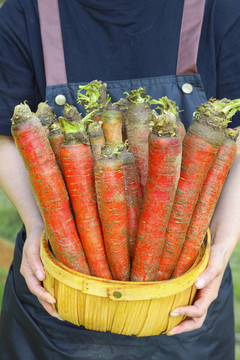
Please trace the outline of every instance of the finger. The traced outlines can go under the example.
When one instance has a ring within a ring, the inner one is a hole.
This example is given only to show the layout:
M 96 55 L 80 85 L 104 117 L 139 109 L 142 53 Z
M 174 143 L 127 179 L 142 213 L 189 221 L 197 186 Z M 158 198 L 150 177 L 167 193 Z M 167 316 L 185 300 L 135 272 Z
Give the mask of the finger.
M 48 313 L 50 315 L 53 317 L 57 318 L 62 321 L 63 321 L 63 320 L 55 310 L 52 305 L 45 301 L 39 299 L 40 304 L 43 306 L 43 307 Z
M 26 259 L 22 259 L 24 260 L 22 261 L 26 260 L 28 263 L 33 272 L 40 282 L 44 280 L 46 275 L 45 274 L 44 268 L 40 257 L 40 246 L 34 244 L 31 246 L 29 246 L 23 250 L 23 257 L 26 256 Z
M 207 311 L 211 303 L 217 298 L 219 286 L 220 286 L 220 279 L 217 279 L 214 284 L 210 284 L 212 285 L 208 287 L 206 287 L 198 292 L 197 293 L 193 305 L 184 306 L 176 308 L 170 313 L 170 316 L 185 316 L 193 318 L 199 318 L 203 316 Z
M 195 285 L 197 289 L 202 289 L 205 287 L 216 278 L 219 274 L 218 270 L 212 267 L 208 267 L 197 279 L 195 282 Z
M 25 268 L 23 272 L 23 275 L 25 279 L 27 285 L 31 293 L 36 296 L 39 300 L 45 301 L 51 304 L 55 303 L 56 301 L 52 295 L 46 291 L 46 289 L 42 286 L 40 281 L 36 278 L 34 274 L 31 270 L 30 268 L 26 267 Z
M 200 318 L 187 318 L 182 322 L 176 326 L 166 334 L 169 336 L 176 335 L 178 334 L 187 332 L 201 328 L 203 324 L 206 317 L 206 314 Z
M 194 305 L 189 306 L 179 307 L 173 310 L 170 314 L 171 317 L 182 316 L 186 316 L 192 318 L 201 318 L 205 314 L 207 310 L 209 305 L 209 301 L 204 301 L 200 299 L 196 301 L 195 301 Z
M 225 267 L 226 265 L 224 259 L 225 258 L 223 252 L 219 247 L 215 245 L 216 246 L 212 246 L 211 252 L 207 268 L 203 271 L 203 273 L 199 276 L 195 282 L 195 287 L 196 285 L 197 289 L 202 289 L 215 279 L 215 278 L 224 273 Z

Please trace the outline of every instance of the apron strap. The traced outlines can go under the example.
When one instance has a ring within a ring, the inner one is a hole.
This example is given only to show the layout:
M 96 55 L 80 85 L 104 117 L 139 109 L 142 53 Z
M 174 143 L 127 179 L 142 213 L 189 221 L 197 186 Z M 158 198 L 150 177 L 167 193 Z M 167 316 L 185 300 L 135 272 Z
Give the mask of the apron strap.
M 47 86 L 52 85 L 67 84 L 67 78 L 62 37 L 58 0 L 37 0 L 38 4 L 40 27 L 44 60 L 46 81 Z M 197 58 L 205 5 L 206 0 L 185 0 L 184 4 L 181 28 L 176 73 L 179 74 L 197 74 Z
M 61 27 L 59 9 L 58 4 L 58 0 L 38 0 L 38 6 L 40 26 L 41 35 L 45 70 L 46 84 L 47 86 L 52 85 L 67 84 L 67 78 L 65 62 Z
M 205 4 L 206 0 L 185 0 L 184 3 L 182 20 L 180 36 L 178 54 L 177 67 L 176 74 L 197 74 L 197 59 L 200 39 L 203 20 Z

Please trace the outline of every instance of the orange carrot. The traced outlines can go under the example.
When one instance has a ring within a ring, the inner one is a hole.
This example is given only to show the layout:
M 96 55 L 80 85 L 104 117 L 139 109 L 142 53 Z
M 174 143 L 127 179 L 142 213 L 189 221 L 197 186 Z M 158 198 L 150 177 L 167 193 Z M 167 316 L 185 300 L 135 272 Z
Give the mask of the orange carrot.
M 181 140 L 183 141 L 186 134 L 186 131 L 184 125 L 180 119 L 181 118 L 178 118 L 177 123 L 177 127 L 180 134 Z
M 236 104 L 227 99 L 219 100 L 211 99 L 204 104 L 200 105 L 197 109 L 195 120 L 189 127 L 183 143 L 183 149 L 181 171 L 173 208 L 170 218 L 166 235 L 164 248 L 160 260 L 160 264 L 158 280 L 162 280 L 169 279 L 174 269 L 181 251 L 192 215 L 195 206 L 197 201 L 207 174 L 213 162 L 219 147 L 222 143 L 224 139 L 224 131 L 234 110 L 236 112 Z
M 94 121 L 88 125 L 88 133 L 91 146 L 92 153 L 94 162 L 99 159 L 100 159 L 101 155 L 101 150 L 102 148 L 105 144 L 105 140 L 102 128 L 101 123 L 97 121 Z
M 53 108 L 48 105 L 47 102 L 41 102 L 43 103 L 39 103 L 36 115 L 40 120 L 45 130 L 54 153 L 60 170 L 61 170 L 61 165 L 59 152 L 60 148 L 63 143 L 64 139 L 61 129 L 60 125 L 53 109 Z
M 146 186 L 148 170 L 148 138 L 150 131 L 150 123 L 152 119 L 152 112 L 150 107 L 148 103 L 149 97 L 148 95 L 147 97 L 143 88 L 140 88 L 136 90 L 132 90 L 128 96 L 128 107 L 126 113 L 126 129 L 129 147 L 130 152 L 135 156 L 136 165 L 137 171 L 140 181 L 141 190 L 144 195 L 145 186 Z
M 108 264 L 104 245 L 100 219 L 98 213 L 95 190 L 94 175 L 94 167 L 93 160 L 89 143 L 84 143 L 80 140 L 87 137 L 78 133 L 82 132 L 82 126 L 74 122 L 70 123 L 63 118 L 61 118 L 60 122 L 64 133 L 65 139 L 64 145 L 60 148 L 60 154 L 62 167 L 65 180 L 70 196 L 77 228 L 92 275 L 102 278 L 111 279 L 112 277 Z
M 118 105 L 120 112 L 121 110 L 122 116 L 122 131 L 123 141 L 124 143 L 127 139 L 126 124 L 126 120 L 128 105 L 128 99 L 126 98 L 120 98 L 117 102 L 116 104 Z
M 103 131 L 106 143 L 110 145 L 114 145 L 120 143 L 122 143 L 122 114 L 117 104 L 116 103 L 114 104 L 108 104 L 104 109 L 101 116 L 102 126 Z
M 187 271 L 193 264 L 197 256 L 209 226 L 211 219 L 225 180 L 235 157 L 236 153 L 236 141 L 238 134 L 238 130 L 228 129 L 226 131 L 226 137 L 219 149 L 215 159 L 207 175 L 207 177 L 204 183 L 197 203 L 194 210 L 190 224 L 187 231 L 186 238 L 172 277 L 178 277 Z
M 148 176 L 144 199 L 144 202 L 137 235 L 136 245 L 132 267 L 131 279 L 134 281 L 154 281 L 156 280 L 160 257 L 164 242 L 166 229 L 171 211 L 178 182 L 180 172 L 182 145 L 180 137 L 176 130 L 176 117 L 163 106 L 160 116 L 154 118 L 154 125 L 149 137 L 149 165 Z
M 141 210 L 142 201 L 142 197 L 141 190 L 136 170 L 135 159 L 133 155 L 127 150 L 125 145 L 121 151 L 121 158 L 123 165 L 123 171 L 125 187 L 126 196 L 127 204 L 128 228 L 129 228 L 128 239 L 130 259 L 133 260 L 137 232 Z
M 130 274 L 130 263 L 128 247 L 128 226 L 127 213 L 126 198 L 124 184 L 123 171 L 121 159 L 113 152 L 111 147 L 105 146 L 102 151 L 102 155 L 101 159 L 97 160 L 95 164 L 95 181 L 98 205 L 102 226 L 106 251 L 109 264 L 112 273 L 113 279 L 118 280 L 125 281 L 129 280 Z
M 95 122 L 100 122 L 101 120 L 102 109 L 97 109 L 93 114 L 91 117 L 91 121 L 92 120 Z
M 60 149 L 63 144 L 64 140 L 64 136 L 62 132 L 61 127 L 58 120 L 56 120 L 49 126 L 49 130 L 48 137 L 49 141 L 54 153 L 60 170 L 62 170 L 61 166 L 60 153 Z
M 62 175 L 57 165 L 57 163 L 46 134 L 39 119 L 33 114 L 27 104 L 21 104 L 15 107 L 14 113 L 12 119 L 12 133 L 16 144 L 25 164 L 33 191 L 44 221 L 47 235 L 54 253 L 57 259 L 70 268 L 85 274 L 90 274 L 90 273 L 78 234 L 75 225 L 71 209 L 68 195 Z

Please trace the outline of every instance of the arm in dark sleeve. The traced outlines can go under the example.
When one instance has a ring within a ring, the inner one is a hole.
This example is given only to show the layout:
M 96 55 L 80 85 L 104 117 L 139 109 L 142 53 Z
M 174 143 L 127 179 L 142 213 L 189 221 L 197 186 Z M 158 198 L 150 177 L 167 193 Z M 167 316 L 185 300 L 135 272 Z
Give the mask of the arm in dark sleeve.
M 20 1 L 16 0 L 8 0 L 2 7 L 0 11 L 0 105 L 0 134 L 9 136 L 11 133 L 11 124 L 10 120 L 12 116 L 15 105 L 21 102 L 27 101 L 32 110 L 35 111 L 38 103 L 43 100 L 44 94 L 44 73 L 42 59 L 42 54 L 38 20 L 36 7 L 33 1 L 25 0 Z

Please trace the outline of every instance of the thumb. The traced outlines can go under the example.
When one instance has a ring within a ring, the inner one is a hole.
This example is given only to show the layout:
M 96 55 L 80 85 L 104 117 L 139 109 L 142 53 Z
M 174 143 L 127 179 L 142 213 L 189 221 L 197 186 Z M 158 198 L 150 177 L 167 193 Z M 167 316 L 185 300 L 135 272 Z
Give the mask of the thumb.
M 43 265 L 40 256 L 40 244 L 41 238 L 39 234 L 30 234 L 27 238 L 25 243 L 24 246 L 23 251 L 22 266 L 25 267 L 30 267 L 30 268 L 33 273 L 37 278 L 39 281 L 43 281 L 45 277 L 45 273 Z
M 39 281 L 43 281 L 45 278 L 45 273 L 44 269 L 40 256 L 40 251 L 39 246 L 36 242 L 36 244 L 33 243 L 33 245 L 31 249 L 32 250 L 28 252 L 28 258 L 29 264 L 33 272 Z
M 222 273 L 222 268 L 215 265 L 215 266 L 209 264 L 208 266 L 203 272 L 197 279 L 195 282 L 195 285 L 197 289 L 201 289 L 208 285 L 210 283 Z

